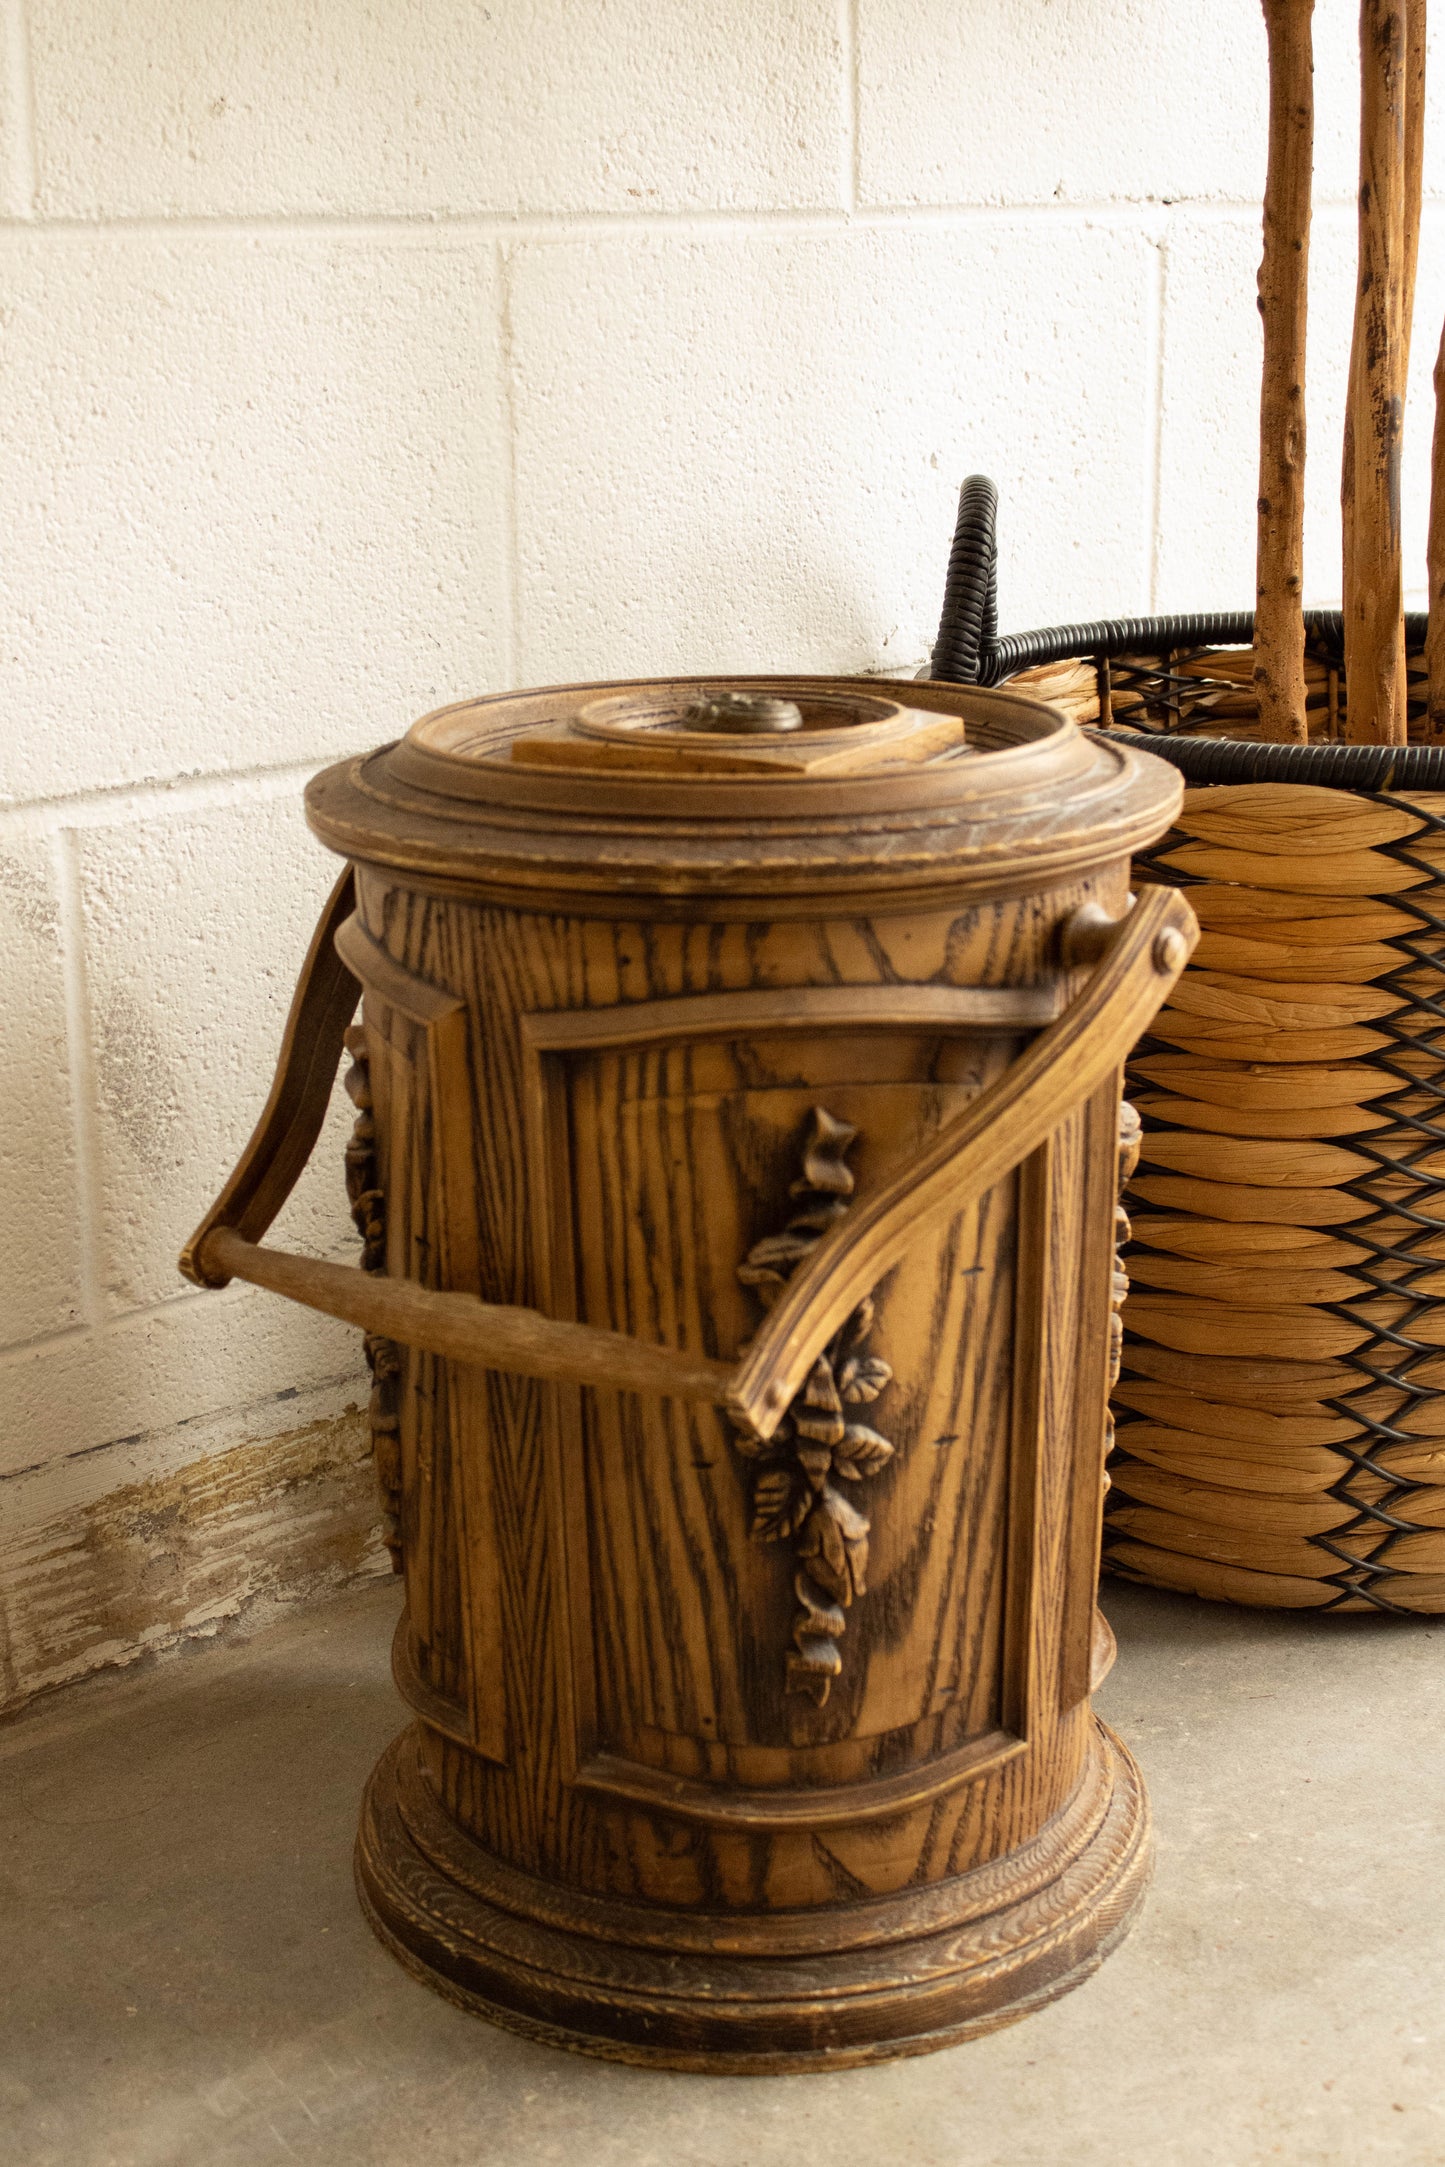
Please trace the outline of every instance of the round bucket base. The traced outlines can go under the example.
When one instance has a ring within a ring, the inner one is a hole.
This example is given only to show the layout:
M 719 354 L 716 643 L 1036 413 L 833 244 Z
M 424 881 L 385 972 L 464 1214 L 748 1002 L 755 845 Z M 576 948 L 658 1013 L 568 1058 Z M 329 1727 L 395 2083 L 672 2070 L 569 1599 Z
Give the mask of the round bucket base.
M 632 2064 L 723 2074 L 822 2071 L 931 2051 L 1016 2020 L 1084 1980 L 1127 1930 L 1150 1873 L 1149 1813 L 1139 1772 L 1120 1740 L 1096 1721 L 1094 1754 L 1076 1798 L 1034 1841 L 1005 1859 L 946 1883 L 825 1911 L 705 1915 L 586 1894 L 518 1872 L 486 1854 L 446 1817 L 420 1774 L 413 1731 L 404 1732 L 382 1757 L 367 1788 L 357 1849 L 357 1880 L 364 1912 L 383 1943 L 416 1978 L 483 2018 L 549 2044 Z

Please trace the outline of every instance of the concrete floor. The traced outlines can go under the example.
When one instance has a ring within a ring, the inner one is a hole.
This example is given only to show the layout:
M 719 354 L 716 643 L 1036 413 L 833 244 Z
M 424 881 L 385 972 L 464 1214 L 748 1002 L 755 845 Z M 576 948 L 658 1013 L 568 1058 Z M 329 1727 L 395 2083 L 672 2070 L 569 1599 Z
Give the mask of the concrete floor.
M 1122 1654 L 1099 1703 L 1142 1759 L 1157 1811 L 1160 1866 L 1142 1924 L 1092 1982 L 1023 2024 L 937 2056 L 833 2076 L 745 2080 L 641 2073 L 543 2050 L 464 2016 L 410 1981 L 370 1938 L 352 1898 L 349 1847 L 365 1771 L 402 1717 L 385 1661 L 398 1596 L 390 1584 L 358 1590 L 231 1647 L 198 1648 L 145 1674 L 92 1680 L 0 1730 L 0 2160 L 8 2167 L 513 2167 L 894 2167 L 1173 2167 L 1445 2161 L 1445 1622 L 1249 1615 L 1112 1585 L 1105 1596 Z

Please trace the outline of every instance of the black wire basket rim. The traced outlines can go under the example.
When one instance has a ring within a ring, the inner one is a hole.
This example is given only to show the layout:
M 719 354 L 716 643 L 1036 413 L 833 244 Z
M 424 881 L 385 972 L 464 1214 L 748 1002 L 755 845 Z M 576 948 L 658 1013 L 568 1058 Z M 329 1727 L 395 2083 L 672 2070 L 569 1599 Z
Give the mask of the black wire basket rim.
M 1198 785 L 1258 782 L 1286 782 L 1377 793 L 1416 789 L 1445 789 L 1445 746 L 1399 746 L 1329 742 L 1303 745 L 1136 730 L 1114 724 L 1103 735 L 1165 759 Z M 996 640 L 980 657 L 980 682 L 996 686 L 1031 668 L 1066 660 L 1099 661 L 1124 655 L 1252 645 L 1255 623 L 1252 612 L 1216 612 L 1105 620 L 1044 628 Z M 1340 611 L 1305 612 L 1306 647 L 1337 666 L 1343 657 L 1343 617 Z M 1416 649 L 1423 645 L 1428 620 L 1423 612 L 1405 615 L 1406 644 Z

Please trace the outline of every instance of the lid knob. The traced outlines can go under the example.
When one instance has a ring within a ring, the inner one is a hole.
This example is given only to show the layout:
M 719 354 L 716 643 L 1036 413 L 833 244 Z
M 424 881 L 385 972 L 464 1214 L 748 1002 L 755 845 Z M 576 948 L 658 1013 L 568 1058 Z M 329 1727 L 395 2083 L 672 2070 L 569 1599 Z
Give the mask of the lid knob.
M 730 691 L 700 698 L 689 705 L 680 719 L 682 728 L 723 734 L 778 734 L 798 731 L 803 728 L 803 714 L 796 703 L 778 696 Z

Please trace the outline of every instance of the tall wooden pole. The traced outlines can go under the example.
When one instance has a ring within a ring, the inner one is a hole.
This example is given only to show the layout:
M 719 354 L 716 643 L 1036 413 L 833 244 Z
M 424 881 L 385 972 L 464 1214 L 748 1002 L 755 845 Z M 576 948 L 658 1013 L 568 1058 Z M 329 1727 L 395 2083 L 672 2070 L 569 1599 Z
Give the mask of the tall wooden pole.
M 1264 238 L 1258 285 L 1264 349 L 1261 392 L 1254 681 L 1265 736 L 1278 742 L 1307 740 L 1302 592 L 1305 455 L 1306 451 L 1305 366 L 1313 120 L 1312 0 L 1263 0 L 1270 69 L 1269 149 L 1264 209 Z
M 1353 742 L 1406 742 L 1406 690 L 1400 526 L 1400 459 L 1405 383 L 1405 296 L 1408 250 L 1406 139 L 1407 26 L 1402 0 L 1360 0 L 1361 90 L 1359 256 L 1342 482 L 1347 737 Z
M 1431 742 L 1445 743 L 1445 331 L 1443 331 L 1434 371 L 1435 417 L 1433 437 L 1430 509 L 1427 544 L 1428 618 L 1426 657 L 1428 677 L 1426 736 Z
M 1408 371 L 1421 221 L 1426 64 L 1426 0 L 1404 0 L 1406 43 L 1404 138 L 1405 203 L 1405 251 L 1403 308 L 1403 348 L 1402 377 Z
M 1445 414 L 1445 337 L 1444 333 L 1434 369 L 1436 411 L 1432 447 L 1430 514 L 1427 541 L 1427 577 L 1429 620 L 1426 645 L 1428 684 L 1424 736 L 1435 742 L 1445 741 Z M 1405 137 L 1407 246 L 1405 343 L 1407 360 L 1412 329 L 1415 280 L 1420 230 L 1425 94 L 1426 0 L 1406 0 L 1407 60 Z

